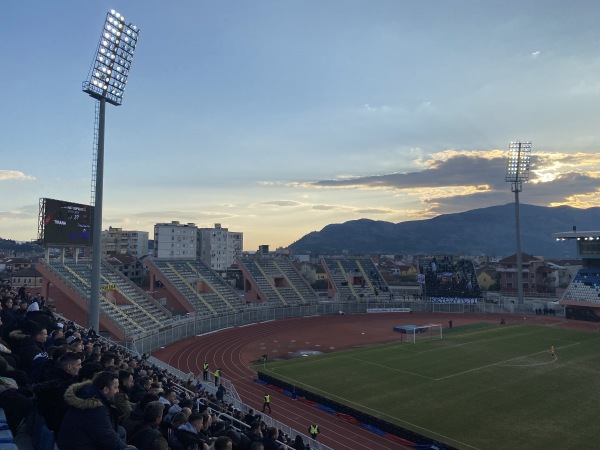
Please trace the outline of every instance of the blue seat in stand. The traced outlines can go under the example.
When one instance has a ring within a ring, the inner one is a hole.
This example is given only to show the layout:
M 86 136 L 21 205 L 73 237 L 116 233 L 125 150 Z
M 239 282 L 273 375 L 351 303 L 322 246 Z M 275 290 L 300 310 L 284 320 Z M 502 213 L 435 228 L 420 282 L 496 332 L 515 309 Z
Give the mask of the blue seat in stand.
M 0 431 L 0 444 L 4 444 L 13 443 L 14 439 L 12 433 L 9 429 L 5 429 L 5 430 Z

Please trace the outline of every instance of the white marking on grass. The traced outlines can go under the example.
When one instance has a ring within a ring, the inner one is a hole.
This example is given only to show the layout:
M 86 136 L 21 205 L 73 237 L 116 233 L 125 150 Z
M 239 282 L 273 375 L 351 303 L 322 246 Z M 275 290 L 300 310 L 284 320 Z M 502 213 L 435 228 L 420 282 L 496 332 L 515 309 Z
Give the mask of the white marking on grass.
M 555 356 L 549 361 L 547 361 L 542 363 L 522 364 L 509 364 L 503 365 L 500 367 L 532 367 L 546 365 L 551 364 L 557 361 L 558 358 Z
M 373 361 L 367 361 L 357 358 L 343 355 L 345 356 L 340 356 L 343 358 L 349 359 L 357 361 L 374 366 L 382 368 L 389 370 L 407 374 L 414 376 L 423 378 L 434 381 L 437 379 L 423 375 L 417 373 L 411 372 L 405 370 L 399 369 L 384 365 L 372 362 Z
M 487 365 L 475 368 L 443 377 L 434 380 L 439 381 L 466 374 L 496 366 L 505 367 L 511 367 L 509 366 L 502 366 L 502 364 L 509 362 L 536 355 L 548 352 L 548 350 L 544 350 L 537 352 L 501 361 Z M 560 347 L 562 349 L 581 344 L 577 341 L 576 343 Z

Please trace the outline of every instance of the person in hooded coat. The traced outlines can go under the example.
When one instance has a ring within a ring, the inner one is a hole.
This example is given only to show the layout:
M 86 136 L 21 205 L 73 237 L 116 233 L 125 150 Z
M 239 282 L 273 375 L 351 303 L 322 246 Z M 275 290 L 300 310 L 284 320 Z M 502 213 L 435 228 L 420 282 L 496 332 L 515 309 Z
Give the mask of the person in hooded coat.
M 60 450 L 121 450 L 134 447 L 129 447 L 118 433 L 118 414 L 111 401 L 118 389 L 118 379 L 116 374 L 109 372 L 101 372 L 92 382 L 88 381 L 71 385 L 67 390 L 64 396 L 66 402 L 69 406 L 66 413 L 58 434 L 57 445 Z

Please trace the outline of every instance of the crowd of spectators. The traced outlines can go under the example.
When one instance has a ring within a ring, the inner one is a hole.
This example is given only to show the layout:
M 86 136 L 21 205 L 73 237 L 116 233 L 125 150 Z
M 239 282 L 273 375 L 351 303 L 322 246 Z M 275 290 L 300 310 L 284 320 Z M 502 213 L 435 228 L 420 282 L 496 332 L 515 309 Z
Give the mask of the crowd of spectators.
M 284 449 L 305 450 L 310 448 L 299 435 L 293 439 L 276 428 L 268 427 L 260 414 L 250 410 L 243 412 L 224 400 L 224 388 L 218 398 L 193 378 L 184 380 L 149 362 L 146 355 L 138 356 L 102 338 L 92 329 L 85 329 L 57 316 L 41 295 L 29 295 L 25 285 L 16 290 L 7 281 L 0 284 L 0 408 L 4 409 L 12 435 L 22 433 L 28 422 L 42 419 L 54 435 L 59 450 L 101 449 L 178 450 L 263 450 Z
M 478 284 L 475 270 L 471 261 L 462 259 L 455 262 L 452 256 L 444 256 L 439 258 L 433 258 L 428 264 L 421 267 L 421 271 L 425 277 L 425 287 L 427 297 L 438 297 L 458 299 L 476 299 L 481 297 L 481 291 Z

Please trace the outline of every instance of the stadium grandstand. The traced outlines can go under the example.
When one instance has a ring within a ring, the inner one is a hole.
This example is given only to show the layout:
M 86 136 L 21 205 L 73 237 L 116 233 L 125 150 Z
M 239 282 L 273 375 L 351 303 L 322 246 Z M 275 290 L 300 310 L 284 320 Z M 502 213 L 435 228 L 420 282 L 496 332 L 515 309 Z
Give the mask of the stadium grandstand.
M 565 291 L 559 303 L 565 307 L 566 318 L 571 319 L 595 322 L 600 322 L 600 231 L 577 231 L 575 227 L 573 231 L 556 233 L 553 235 L 557 241 L 575 241 L 577 248 L 577 256 L 582 259 L 582 266 L 574 277 Z
M 256 254 L 258 255 L 246 256 L 238 259 L 237 263 L 243 274 L 244 292 L 244 299 L 249 304 L 258 304 L 265 303 L 271 306 L 295 306 L 313 304 L 318 302 L 318 296 L 307 281 L 302 277 L 292 263 L 287 255 L 272 254 L 272 255 Z
M 100 301 L 101 319 L 101 329 L 106 329 L 115 340 L 123 340 L 158 329 L 171 319 L 172 314 L 138 286 L 133 283 L 105 260 L 102 260 L 101 272 L 102 288 L 102 293 Z M 43 281 L 42 295 L 46 298 L 55 298 L 55 305 L 68 313 L 73 319 L 83 323 L 89 308 L 89 300 L 91 292 L 91 260 L 81 258 L 76 260 L 40 260 L 36 268 L 41 273 Z M 51 285 L 54 290 L 51 294 Z
M 381 298 L 385 300 L 389 298 L 389 287 L 380 273 L 376 265 L 370 258 L 344 257 L 323 257 L 320 261 L 328 276 L 328 296 L 342 302 L 366 302 L 379 300 L 380 294 L 385 293 Z
M 244 303 L 234 289 L 207 264 L 201 260 L 194 260 L 160 259 L 149 259 L 147 266 L 150 273 L 150 285 L 154 286 L 158 280 L 163 284 L 169 297 L 186 313 L 194 313 L 200 316 L 216 316 L 238 312 L 244 307 Z

